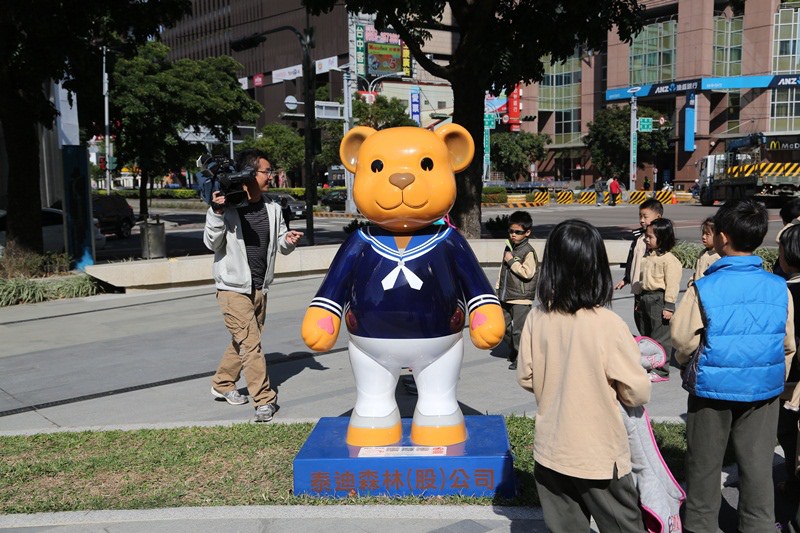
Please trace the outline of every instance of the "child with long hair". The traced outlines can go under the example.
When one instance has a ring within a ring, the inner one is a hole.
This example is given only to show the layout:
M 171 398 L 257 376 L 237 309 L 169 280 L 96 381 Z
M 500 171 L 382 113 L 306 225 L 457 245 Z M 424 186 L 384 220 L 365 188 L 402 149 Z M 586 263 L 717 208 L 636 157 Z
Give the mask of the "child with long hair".
M 670 332 L 670 321 L 676 307 L 682 273 L 682 264 L 671 252 L 676 242 L 672 221 L 668 219 L 660 218 L 651 222 L 645 230 L 645 242 L 647 249 L 641 265 L 641 296 L 639 304 L 642 317 L 642 335 L 652 338 L 661 344 L 667 354 L 667 363 L 662 367 L 653 369 L 650 373 L 652 383 L 669 380 L 669 371 L 672 348 L 672 340 Z
M 535 478 L 547 528 L 556 532 L 587 531 L 592 516 L 600 531 L 644 531 L 644 526 L 638 504 L 638 494 L 632 478 L 631 453 L 618 402 L 633 407 L 643 405 L 649 400 L 651 387 L 648 377 L 640 362 L 640 352 L 626 323 L 608 308 L 612 298 L 613 286 L 607 254 L 598 230 L 586 221 L 568 220 L 556 225 L 548 238 L 540 267 L 537 292 L 540 302 L 529 313 L 521 335 L 518 359 L 517 378 L 522 387 L 534 393 L 537 402 L 536 433 L 533 449 L 536 462 Z

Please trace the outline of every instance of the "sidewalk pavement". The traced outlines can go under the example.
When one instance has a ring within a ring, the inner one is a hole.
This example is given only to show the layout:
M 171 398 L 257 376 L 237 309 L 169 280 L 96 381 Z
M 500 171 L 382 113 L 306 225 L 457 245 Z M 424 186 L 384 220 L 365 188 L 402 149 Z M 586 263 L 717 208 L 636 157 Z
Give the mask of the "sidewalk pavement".
M 157 428 L 248 423 L 253 419 L 253 404 L 234 406 L 211 399 L 210 380 L 229 336 L 221 320 L 212 285 L 132 294 L 111 294 L 0 309 L 0 435 L 22 435 L 62 431 Z M 323 505 L 319 506 L 265 506 L 58 513 L 0 516 L 0 527 L 55 531 L 278 531 L 403 531 L 545 531 L 540 509 L 467 506 L 369 506 Z M 263 344 L 280 409 L 272 423 L 307 421 L 329 416 L 348 416 L 356 398 L 344 333 L 330 353 L 310 353 L 300 339 L 299 328 L 305 309 L 322 280 L 322 275 L 276 280 L 270 290 Z M 519 388 L 502 347 L 489 352 L 478 350 L 467 339 L 458 396 L 464 414 L 535 414 L 535 397 Z M 670 381 L 655 384 L 648 409 L 654 421 L 683 421 L 686 397 L 675 368 Z M 616 292 L 612 308 L 635 330 L 632 319 L 633 298 L 627 288 Z M 416 399 L 398 384 L 397 396 L 402 416 L 411 417 Z M 736 490 L 725 489 L 728 505 L 736 507 Z M 494 281 L 498 269 L 488 268 L 487 276 Z M 622 270 L 614 268 L 614 279 L 621 279 Z

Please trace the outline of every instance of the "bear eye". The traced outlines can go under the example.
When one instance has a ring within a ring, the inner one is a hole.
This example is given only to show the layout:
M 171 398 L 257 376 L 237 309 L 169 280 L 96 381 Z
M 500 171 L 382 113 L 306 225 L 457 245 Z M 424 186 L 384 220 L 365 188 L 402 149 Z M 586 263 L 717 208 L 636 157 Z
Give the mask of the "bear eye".
M 427 157 L 423 158 L 420 164 L 421 164 L 421 168 L 426 171 L 429 171 L 433 169 L 434 164 L 431 158 Z
M 371 165 L 371 169 L 374 173 L 378 173 L 382 171 L 384 166 L 382 161 L 380 160 L 374 160 Z

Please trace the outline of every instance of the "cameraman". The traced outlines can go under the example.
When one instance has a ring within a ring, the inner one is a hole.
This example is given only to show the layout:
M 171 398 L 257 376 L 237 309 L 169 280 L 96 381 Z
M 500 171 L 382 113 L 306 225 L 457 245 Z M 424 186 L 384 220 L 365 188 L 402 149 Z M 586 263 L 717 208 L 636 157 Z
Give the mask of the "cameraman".
M 276 254 L 278 250 L 285 255 L 291 253 L 302 236 L 301 232 L 289 231 L 284 221 L 280 206 L 262 194 L 268 190 L 269 180 L 273 173 L 267 155 L 261 150 L 245 150 L 237 157 L 237 169 L 244 170 L 247 166 L 255 170 L 255 179 L 244 183 L 243 188 L 247 195 L 247 206 L 238 208 L 225 205 L 225 196 L 218 191 L 213 193 L 211 206 L 207 212 L 203 238 L 205 246 L 214 252 L 213 275 L 217 291 L 216 296 L 223 314 L 225 324 L 231 335 L 231 342 L 224 353 L 212 381 L 211 395 L 234 405 L 247 403 L 248 399 L 237 391 L 236 384 L 243 370 L 249 393 L 255 404 L 255 422 L 269 422 L 277 410 L 277 395 L 271 388 L 264 354 L 260 343 L 265 319 L 268 288 L 273 279 Z

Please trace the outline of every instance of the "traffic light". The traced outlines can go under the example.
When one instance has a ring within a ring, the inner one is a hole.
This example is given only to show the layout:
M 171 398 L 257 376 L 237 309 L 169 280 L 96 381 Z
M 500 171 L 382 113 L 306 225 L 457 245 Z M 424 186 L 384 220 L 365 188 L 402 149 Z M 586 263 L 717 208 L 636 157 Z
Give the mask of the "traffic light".
M 109 156 L 108 159 L 108 169 L 111 170 L 115 170 L 117 167 L 117 158 L 114 156 Z
M 106 170 L 106 160 L 105 156 L 100 156 L 98 159 L 98 165 L 101 170 Z

